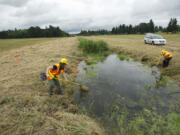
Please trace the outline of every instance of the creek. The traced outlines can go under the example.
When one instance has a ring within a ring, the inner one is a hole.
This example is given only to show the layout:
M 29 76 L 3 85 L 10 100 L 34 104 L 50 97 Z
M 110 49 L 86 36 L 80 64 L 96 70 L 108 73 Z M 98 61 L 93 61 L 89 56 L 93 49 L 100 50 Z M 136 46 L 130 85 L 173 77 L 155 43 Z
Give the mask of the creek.
M 79 71 L 77 75 L 76 81 L 85 85 L 89 88 L 89 92 L 76 91 L 74 94 L 74 98 L 75 102 L 79 105 L 81 111 L 98 120 L 102 125 L 106 127 L 108 134 L 129 134 L 133 124 L 129 126 L 134 120 L 137 124 L 137 118 L 142 118 L 145 122 L 141 125 L 147 124 L 149 126 L 153 125 L 153 120 L 147 120 L 157 116 L 164 116 L 172 111 L 171 106 L 177 103 L 180 94 L 168 96 L 168 92 L 180 90 L 180 88 L 174 82 L 170 81 L 167 82 L 166 86 L 157 86 L 157 82 L 159 81 L 161 74 L 155 66 L 151 68 L 138 62 L 125 60 L 120 60 L 117 55 L 113 54 L 107 57 L 103 62 L 99 62 L 93 65 L 88 65 L 83 61 L 79 64 L 78 69 Z M 141 130 L 146 130 L 146 126 L 141 128 L 145 128 Z M 126 128 L 127 126 L 127 131 L 122 128 Z

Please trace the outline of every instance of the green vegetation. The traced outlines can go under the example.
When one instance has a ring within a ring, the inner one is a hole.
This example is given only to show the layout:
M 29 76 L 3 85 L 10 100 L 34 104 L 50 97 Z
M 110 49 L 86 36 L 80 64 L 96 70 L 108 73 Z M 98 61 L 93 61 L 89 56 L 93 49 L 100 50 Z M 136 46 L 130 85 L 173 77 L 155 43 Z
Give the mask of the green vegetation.
M 180 91 L 172 91 L 168 92 L 169 95 L 178 94 L 180 94 Z
M 167 31 L 170 32 L 175 33 L 179 31 L 177 23 L 177 19 L 175 18 L 171 18 L 167 28 Z
M 0 39 L 0 52 L 13 49 L 15 48 L 19 48 L 25 46 L 36 44 L 37 44 L 53 40 L 58 39 L 56 38 L 28 38 L 24 39 Z
M 180 114 L 178 113 L 172 113 L 168 115 L 167 118 L 168 128 L 171 135 L 179 135 L 180 133 L 180 127 L 179 129 L 180 125 Z
M 98 76 L 97 72 L 93 71 L 87 71 L 86 74 L 92 77 L 97 77 Z
M 127 58 L 123 55 L 118 55 L 119 59 L 121 60 L 125 60 Z
M 97 54 L 101 55 L 105 52 L 108 51 L 108 44 L 105 42 L 101 40 L 99 41 L 94 41 L 81 38 L 79 38 L 79 42 L 80 40 L 78 48 L 82 49 L 84 53 L 89 54 Z
M 101 40 L 97 41 L 90 40 L 82 38 L 79 38 L 79 43 L 78 47 L 81 51 L 82 49 L 82 54 L 80 54 L 87 57 L 87 59 L 85 60 L 88 65 L 96 64 L 97 62 L 102 61 L 106 58 L 105 57 L 109 55 L 110 53 L 108 46 L 109 45 L 105 42 Z
M 58 27 L 54 27 L 50 25 L 51 26 L 44 28 L 46 29 L 41 29 L 41 28 L 37 26 L 35 27 L 31 27 L 28 29 L 16 30 L 18 29 L 13 30 L 1 31 L 0 33 L 0 37 L 1 39 L 14 38 L 31 38 L 36 37 L 34 38 L 41 37 L 65 37 L 69 36 L 69 34 L 63 31 Z
M 127 102 L 120 99 L 119 100 L 118 104 L 120 104 L 123 106 L 113 105 L 115 106 L 106 105 L 108 106 L 108 110 L 102 115 L 102 121 L 101 121 L 106 130 L 106 132 L 110 132 L 109 134 L 113 133 L 115 134 L 130 135 L 128 134 L 141 135 L 179 135 L 180 133 L 180 128 L 179 130 L 180 122 L 180 114 L 175 112 L 171 112 L 167 114 L 166 113 L 162 114 L 158 114 L 160 113 L 155 109 L 149 109 L 142 107 L 145 109 L 139 110 L 134 110 L 134 111 L 127 109 L 127 107 L 123 105 L 123 102 Z M 155 106 L 149 105 L 153 108 Z M 96 119 L 100 119 L 99 117 Z M 146 106 L 146 105 L 147 104 L 143 105 Z M 143 99 L 146 100 L 148 99 Z
M 86 60 L 85 61 L 87 65 L 94 65 L 98 63 L 99 61 L 103 61 L 105 58 L 105 56 L 104 55 L 94 54 L 96 55 L 91 54 L 89 55 L 88 55 Z
M 176 18 L 171 18 L 169 22 L 167 27 L 157 26 L 156 27 L 152 19 L 147 23 L 143 22 L 139 24 L 134 26 L 130 24 L 131 25 L 121 24 L 115 27 L 113 27 L 111 31 L 105 30 L 105 29 L 93 31 L 94 30 L 87 30 L 89 31 L 83 30 L 81 31 L 79 35 L 87 36 L 90 35 L 102 35 L 107 34 L 105 35 L 116 34 L 137 34 L 141 33 L 140 34 L 146 33 L 163 32 L 171 32 L 173 33 L 180 32 L 180 25 L 178 25 L 177 20 Z
M 169 80 L 167 76 L 162 76 L 160 80 L 156 83 L 156 87 L 165 86 L 167 85 L 168 80 Z
M 130 58 L 124 55 L 120 55 L 119 53 L 118 58 L 121 60 L 125 60 L 129 61 L 130 59 Z

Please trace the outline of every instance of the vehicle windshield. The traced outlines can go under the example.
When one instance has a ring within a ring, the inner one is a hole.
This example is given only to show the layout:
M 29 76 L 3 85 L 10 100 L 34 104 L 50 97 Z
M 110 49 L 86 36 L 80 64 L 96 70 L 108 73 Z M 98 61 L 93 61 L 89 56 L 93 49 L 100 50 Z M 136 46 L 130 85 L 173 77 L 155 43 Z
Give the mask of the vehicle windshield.
M 155 39 L 163 39 L 163 37 L 159 35 L 153 35 L 152 38 Z

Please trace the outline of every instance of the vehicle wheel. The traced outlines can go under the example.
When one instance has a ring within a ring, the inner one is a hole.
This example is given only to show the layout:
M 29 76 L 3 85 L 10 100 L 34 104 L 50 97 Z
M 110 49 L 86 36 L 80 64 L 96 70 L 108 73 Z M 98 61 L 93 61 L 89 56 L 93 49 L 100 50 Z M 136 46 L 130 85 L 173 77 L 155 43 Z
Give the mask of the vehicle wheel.
M 148 44 L 147 43 L 144 39 L 144 44 Z
M 152 41 L 152 45 L 155 45 L 154 41 Z

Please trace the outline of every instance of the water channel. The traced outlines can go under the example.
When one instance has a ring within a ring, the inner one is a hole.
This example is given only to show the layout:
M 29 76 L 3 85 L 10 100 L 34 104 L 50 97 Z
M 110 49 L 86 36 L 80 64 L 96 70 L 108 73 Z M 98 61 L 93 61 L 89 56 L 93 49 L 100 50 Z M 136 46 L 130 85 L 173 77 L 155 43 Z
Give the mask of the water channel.
M 140 63 L 134 61 L 120 60 L 117 55 L 113 54 L 108 56 L 104 61 L 93 65 L 88 65 L 83 61 L 79 64 L 78 68 L 79 72 L 77 75 L 77 82 L 84 84 L 89 88 L 89 92 L 84 93 L 80 91 L 75 91 L 74 98 L 76 102 L 80 107 L 85 112 L 90 116 L 96 119 L 102 123 L 106 127 L 109 134 L 129 134 L 131 129 L 124 130 L 124 128 L 135 128 L 133 124 L 137 124 L 138 120 L 141 119 L 140 125 L 147 125 L 149 126 L 144 126 L 142 130 L 146 130 L 147 127 L 153 125 L 153 117 L 159 116 L 163 116 L 172 111 L 170 108 L 172 106 L 178 101 L 180 95 L 175 95 L 171 96 L 167 93 L 171 91 L 176 91 L 180 90 L 180 88 L 173 82 L 169 81 L 166 86 L 161 86 L 157 87 L 157 83 L 160 78 L 160 73 L 156 67 L 151 68 Z

